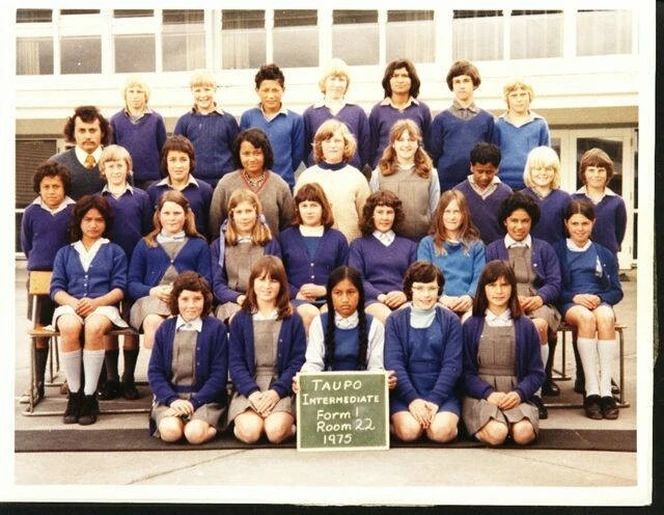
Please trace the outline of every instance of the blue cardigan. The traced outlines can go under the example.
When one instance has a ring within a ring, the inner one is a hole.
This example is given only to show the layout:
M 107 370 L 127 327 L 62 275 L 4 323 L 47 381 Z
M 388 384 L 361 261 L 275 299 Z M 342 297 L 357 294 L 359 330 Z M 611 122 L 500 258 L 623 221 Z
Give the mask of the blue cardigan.
M 56 253 L 49 292 L 50 297 L 54 300 L 55 295 L 60 291 L 64 291 L 75 298 L 80 299 L 84 297 L 93 298 L 100 297 L 117 288 L 121 289 L 125 293 L 127 289 L 127 258 L 121 247 L 113 243 L 101 244 L 87 271 L 83 269 L 79 255 L 72 244 L 63 247 Z
M 450 311 L 437 305 L 433 323 L 440 324 L 443 337 L 443 351 L 442 367 L 439 373 L 435 386 L 425 400 L 432 402 L 441 407 L 454 393 L 457 382 L 462 372 L 462 355 L 461 324 L 458 317 Z M 410 328 L 410 320 L 411 308 L 393 311 L 388 317 L 386 323 L 385 350 L 385 370 L 394 370 L 397 378 L 396 394 L 404 400 L 407 405 L 420 396 L 410 380 L 409 371 L 408 336 Z
M 213 402 L 227 404 L 226 385 L 228 374 L 228 343 L 224 323 L 211 316 L 202 318 L 203 327 L 196 340 L 196 349 L 195 384 L 191 386 L 179 386 L 171 384 L 172 378 L 173 342 L 175 337 L 177 317 L 166 319 L 159 327 L 155 335 L 155 342 L 151 354 L 147 373 L 150 386 L 155 397 L 158 402 L 167 406 L 179 398 L 178 393 L 194 393 L 189 400 L 196 409 L 205 404 Z
M 326 228 L 320 240 L 316 254 L 313 260 L 309 258 L 304 241 L 298 226 L 292 226 L 279 234 L 279 241 L 285 269 L 288 277 L 291 300 L 295 298 L 302 284 L 311 283 L 325 286 L 330 273 L 339 266 L 346 265 L 348 261 L 349 247 L 345 236 L 338 230 L 331 228 Z
M 532 266 L 536 275 L 533 286 L 537 289 L 537 294 L 541 297 L 545 304 L 554 304 L 557 300 L 560 293 L 561 281 L 560 263 L 556 254 L 552 247 L 546 241 L 534 238 L 532 238 Z M 509 261 L 508 249 L 506 248 L 504 239 L 499 239 L 488 245 L 486 251 L 486 262 L 496 259 L 505 261 Z
M 158 243 L 156 247 L 149 247 L 143 238 L 135 247 L 129 266 L 129 283 L 128 287 L 129 295 L 132 299 L 138 299 L 149 295 L 151 288 L 159 284 L 169 265 L 173 264 L 178 273 L 189 270 L 196 271 L 207 280 L 208 284 L 212 285 L 211 276 L 210 251 L 208 246 L 204 239 L 196 237 L 188 237 L 185 244 L 172 262 L 166 252 Z
M 230 376 L 236 391 L 247 397 L 254 392 L 260 390 L 255 381 L 255 353 L 252 315 L 241 309 L 233 318 L 230 325 L 229 362 Z M 295 311 L 291 316 L 283 319 L 279 335 L 277 349 L 277 369 L 278 377 L 270 388 L 276 391 L 281 398 L 291 395 L 292 379 L 305 362 L 306 337 L 301 317 Z
M 515 340 L 516 375 L 518 383 L 514 389 L 519 395 L 522 402 L 528 401 L 542 385 L 545 379 L 544 367 L 541 357 L 541 346 L 538 333 L 532 321 L 525 315 L 514 320 Z M 462 326 L 463 344 L 463 387 L 466 395 L 477 399 L 487 399 L 495 389 L 479 376 L 477 358 L 481 335 L 485 320 L 483 316 L 472 316 Z
M 619 273 L 617 261 L 615 255 L 608 249 L 599 244 L 593 242 L 592 244 L 597 252 L 602 268 L 602 274 L 598 279 L 598 283 L 602 290 L 598 295 L 602 301 L 613 306 L 619 302 L 623 298 L 623 293 L 619 278 Z M 561 306 L 567 303 L 571 303 L 573 298 L 576 294 L 588 292 L 579 291 L 572 282 L 571 275 L 571 271 L 566 265 L 567 261 L 566 257 L 567 249 L 566 239 L 563 239 L 554 244 L 554 249 L 558 257 L 560 264 L 562 281 L 559 302 Z
M 221 303 L 232 302 L 237 302 L 237 298 L 245 292 L 233 291 L 228 285 L 228 280 L 225 262 L 223 267 L 219 264 L 220 252 L 220 239 L 216 238 L 210 246 L 213 287 L 214 298 Z M 264 255 L 273 255 L 281 258 L 281 254 L 279 245 L 277 239 L 270 239 L 264 246 Z M 248 268 L 252 266 L 252 263 L 247 263 Z

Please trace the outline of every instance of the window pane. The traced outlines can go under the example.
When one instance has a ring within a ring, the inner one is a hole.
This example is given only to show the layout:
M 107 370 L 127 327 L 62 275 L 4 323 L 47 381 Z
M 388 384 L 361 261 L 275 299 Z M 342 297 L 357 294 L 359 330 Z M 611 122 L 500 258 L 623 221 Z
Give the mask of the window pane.
M 334 56 L 342 59 L 349 65 L 365 65 L 378 64 L 379 54 L 379 40 L 378 17 L 377 11 L 342 10 L 344 11 L 333 11 L 332 46 Z
M 577 55 L 581 56 L 596 55 L 627 54 L 632 53 L 632 23 L 630 11 L 579 11 L 577 15 Z
M 52 10 L 48 9 L 17 9 L 16 19 L 17 23 L 25 23 L 48 22 L 52 22 Z
M 453 59 L 465 58 L 472 61 L 479 60 L 503 60 L 503 20 L 502 11 L 454 11 L 453 30 Z
M 18 38 L 16 47 L 17 75 L 51 75 L 54 73 L 53 56 L 53 42 L 51 38 Z
M 115 73 L 155 72 L 155 35 L 147 34 L 145 35 L 118 35 L 114 36 L 115 53 Z
M 559 11 L 514 11 L 510 19 L 511 32 L 510 37 L 511 59 L 535 58 L 546 58 L 561 57 L 563 53 L 563 13 Z
M 317 24 L 317 12 L 313 10 L 276 10 L 274 14 L 273 45 L 273 52 L 274 62 L 283 67 L 312 67 L 318 65 L 319 49 L 319 36 Z
M 131 18 L 146 17 L 150 17 L 154 16 L 154 11 L 147 9 L 133 9 L 129 10 L 114 10 L 113 13 L 114 18 Z
M 204 26 L 204 12 L 200 10 L 164 10 L 163 15 L 162 57 L 162 67 L 164 71 L 187 71 L 206 67 L 205 31 Z
M 60 39 L 61 53 L 61 74 L 78 74 L 101 73 L 101 40 L 99 36 L 91 36 L 89 37 L 65 37 Z
M 388 11 L 388 17 L 386 29 L 387 45 L 387 61 L 390 62 L 398 58 L 408 58 L 417 63 L 434 62 L 435 33 L 433 19 L 433 11 Z
M 222 33 L 221 44 L 223 69 L 241 69 L 258 68 L 261 64 L 265 63 L 266 57 L 265 12 L 257 10 L 223 10 L 222 15 Z

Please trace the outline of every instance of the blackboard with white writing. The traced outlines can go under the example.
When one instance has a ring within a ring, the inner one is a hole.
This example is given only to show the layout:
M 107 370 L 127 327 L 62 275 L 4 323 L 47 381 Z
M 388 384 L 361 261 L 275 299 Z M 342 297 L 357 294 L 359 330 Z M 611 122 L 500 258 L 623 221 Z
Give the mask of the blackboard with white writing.
M 389 448 L 389 419 L 387 377 L 385 372 L 352 371 L 344 372 L 300 373 L 299 378 L 300 389 L 297 398 L 297 450 L 317 451 L 326 450 L 385 450 Z

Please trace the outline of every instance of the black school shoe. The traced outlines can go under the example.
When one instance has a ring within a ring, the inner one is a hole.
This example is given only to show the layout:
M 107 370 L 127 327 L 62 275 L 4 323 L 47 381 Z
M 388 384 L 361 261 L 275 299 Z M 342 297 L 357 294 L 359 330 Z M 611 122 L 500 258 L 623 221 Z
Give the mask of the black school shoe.
M 544 383 L 542 387 L 542 396 L 560 396 L 560 389 L 552 379 L 547 378 Z
M 117 380 L 107 380 L 103 386 L 101 386 L 97 392 L 97 398 L 100 400 L 112 400 L 118 398 L 122 396 L 122 390 L 120 382 Z
M 548 417 L 548 411 L 546 407 L 545 407 L 541 398 L 541 397 L 535 395 L 533 396 L 532 396 L 530 400 L 532 404 L 536 406 L 538 411 L 539 419 L 547 419 Z
M 591 395 L 586 397 L 585 397 L 583 405 L 585 412 L 586 416 L 591 419 L 596 420 L 601 420 L 603 416 L 600 395 Z
M 95 423 L 99 412 L 99 408 L 98 401 L 96 395 L 85 395 L 83 398 L 80 414 L 78 420 L 79 425 L 90 425 Z
M 63 420 L 64 424 L 73 424 L 78 422 L 80 414 L 82 402 L 83 397 L 82 392 L 72 392 L 70 391 L 68 395 L 67 405 L 65 411 L 63 415 Z
M 615 400 L 612 396 L 605 396 L 600 398 L 600 402 L 602 415 L 604 419 L 614 420 L 618 418 L 619 414 L 619 410 L 617 404 Z
M 129 382 L 123 382 L 121 386 L 124 398 L 128 400 L 136 400 L 140 398 L 140 394 L 138 390 L 135 385 L 134 381 Z

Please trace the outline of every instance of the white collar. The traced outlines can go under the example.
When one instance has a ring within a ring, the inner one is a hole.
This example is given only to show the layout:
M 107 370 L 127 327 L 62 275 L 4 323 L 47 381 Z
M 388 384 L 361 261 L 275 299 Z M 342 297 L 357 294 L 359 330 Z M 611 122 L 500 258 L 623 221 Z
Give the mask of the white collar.
M 68 196 L 66 196 L 60 204 L 56 208 L 52 209 L 48 207 L 39 195 L 32 203 L 37 205 L 54 215 L 65 209 L 69 204 L 75 204 L 75 201 Z
M 101 145 L 99 145 L 92 154 L 87 153 L 86 151 L 81 148 L 77 146 L 74 147 L 77 160 L 83 165 L 85 166 L 85 160 L 88 155 L 92 155 L 95 160 L 95 166 L 98 166 L 99 161 L 103 150 Z
M 411 96 L 410 96 L 408 100 L 404 106 L 400 108 L 395 106 L 391 98 L 392 97 L 385 97 L 383 101 L 382 101 L 380 105 L 385 106 L 390 106 L 396 109 L 398 109 L 403 110 L 411 106 L 412 104 L 419 105 L 420 103 L 415 97 Z
M 252 314 L 252 320 L 256 321 L 260 321 L 277 320 L 278 318 L 278 310 L 279 309 L 275 308 L 268 315 L 264 315 L 259 311 L 258 311 Z
M 156 237 L 157 242 L 161 244 L 161 243 L 172 242 L 178 242 L 183 241 L 187 238 L 184 230 L 183 230 L 173 235 L 165 234 L 162 228 L 162 230 Z
M 128 191 L 129 193 L 133 194 L 134 190 L 132 186 L 128 183 L 126 183 L 124 189 L 120 192 L 120 196 L 121 195 Z M 114 195 L 116 194 L 112 193 L 108 187 L 108 183 L 107 182 L 102 189 L 102 193 L 108 193 Z
M 492 312 L 487 308 L 485 312 L 485 319 L 488 325 L 494 327 L 501 327 L 512 326 L 513 322 L 510 309 L 508 308 L 504 310 L 501 314 L 497 315 Z
M 390 229 L 389 231 L 385 232 L 381 232 L 376 230 L 372 233 L 374 237 L 380 241 L 386 247 L 392 244 L 395 239 L 396 235 L 394 231 Z
M 196 331 L 200 333 L 202 330 L 202 320 L 199 316 L 195 319 L 188 322 L 184 320 L 179 313 L 176 320 L 176 331 L 182 330 L 191 331 Z
M 589 249 L 592 243 L 593 242 L 589 239 L 583 247 L 579 247 L 573 242 L 571 238 L 567 238 L 566 241 L 566 245 L 568 249 L 569 250 L 573 252 L 583 252 Z
M 316 227 L 311 227 L 300 224 L 299 227 L 300 234 L 304 237 L 319 237 L 323 236 L 325 228 L 323 225 Z
M 193 184 L 194 186 L 199 187 L 198 181 L 193 176 L 191 173 L 189 173 L 187 185 Z M 161 180 L 156 184 L 159 186 L 166 185 L 170 187 L 172 187 L 170 183 L 170 177 L 167 176 Z
M 532 248 L 532 238 L 529 233 L 523 240 L 519 241 L 515 240 L 508 234 L 506 234 L 504 239 L 505 247 L 508 249 L 512 247 L 521 247 Z
M 334 317 L 335 326 L 340 329 L 352 329 L 356 327 L 359 323 L 359 315 L 357 311 L 356 311 L 347 318 L 342 317 L 342 316 L 335 312 Z

